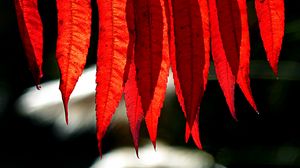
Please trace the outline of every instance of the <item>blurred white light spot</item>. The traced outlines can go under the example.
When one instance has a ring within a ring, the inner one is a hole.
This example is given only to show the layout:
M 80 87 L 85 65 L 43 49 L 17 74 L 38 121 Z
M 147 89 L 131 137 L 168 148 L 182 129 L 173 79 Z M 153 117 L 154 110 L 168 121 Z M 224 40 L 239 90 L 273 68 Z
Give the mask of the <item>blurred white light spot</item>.
M 61 95 L 59 88 L 59 80 L 52 81 L 41 84 L 42 88 L 38 90 L 34 87 L 29 88 L 17 101 L 16 106 L 19 112 L 23 115 L 34 119 L 41 124 L 53 124 L 57 136 L 64 138 L 74 133 L 79 133 L 88 129 L 95 128 L 95 93 L 96 83 L 95 85 L 96 67 L 94 66 L 85 70 L 79 79 L 73 92 L 71 95 L 69 105 L 69 125 L 66 125 L 65 120 L 64 108 L 63 107 Z
M 181 168 L 215 168 L 215 163 L 213 157 L 209 154 L 203 151 L 199 150 L 193 150 L 176 147 L 169 147 L 162 143 L 158 142 L 157 145 L 158 148 L 155 152 L 152 145 L 148 145 L 140 148 L 140 160 L 134 154 L 133 148 L 124 148 L 112 151 L 104 155 L 102 159 L 98 159 L 91 168 L 112 168 L 110 167 L 119 168 L 137 167 L 142 168 L 153 168 L 157 167 L 174 168 L 174 167 Z
M 19 99 L 16 105 L 18 110 L 21 114 L 34 119 L 41 124 L 53 124 L 56 135 L 62 138 L 65 138 L 72 134 L 77 133 L 83 132 L 89 129 L 95 129 L 95 91 L 96 85 L 95 81 L 96 77 L 96 66 L 92 66 L 92 67 L 85 69 L 78 81 L 72 94 L 71 95 L 69 105 L 69 125 L 66 125 L 65 120 L 64 110 L 62 102 L 61 95 L 59 88 L 59 80 L 52 81 L 41 84 L 42 89 L 38 90 L 34 87 L 29 88 Z M 112 120 L 112 128 L 114 123 L 127 122 L 126 112 L 124 100 L 122 99 L 117 110 L 116 114 Z M 167 90 L 167 96 L 172 94 L 175 95 L 174 91 L 173 76 L 171 72 L 168 79 Z

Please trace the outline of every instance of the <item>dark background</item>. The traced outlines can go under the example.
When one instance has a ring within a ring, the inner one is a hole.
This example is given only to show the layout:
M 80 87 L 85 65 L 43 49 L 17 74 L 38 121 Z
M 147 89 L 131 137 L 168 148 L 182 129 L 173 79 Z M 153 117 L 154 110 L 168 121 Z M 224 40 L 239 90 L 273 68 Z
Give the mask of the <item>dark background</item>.
M 287 65 L 284 70 L 289 73 L 282 73 L 279 65 L 279 77 L 277 81 L 274 76 L 268 77 L 263 74 L 257 76 L 251 75 L 251 86 L 260 114 L 259 116 L 253 111 L 238 88 L 236 88 L 236 108 L 239 121 L 235 122 L 231 117 L 221 90 L 216 80 L 210 80 L 201 106 L 200 123 L 201 139 L 205 150 L 214 156 L 216 161 L 230 168 L 239 167 L 261 167 L 265 168 L 272 167 L 300 167 L 300 108 L 299 104 L 300 82 L 300 66 L 291 68 Z M 18 29 L 14 5 L 12 0 L 0 0 L 0 7 L 0 167 L 70 167 L 74 168 L 89 167 L 98 156 L 97 144 L 95 130 L 89 131 L 65 140 L 58 139 L 51 130 L 51 126 L 40 125 L 27 118 L 20 116 L 16 111 L 15 102 L 25 89 L 33 85 L 33 79 L 28 69 Z M 44 77 L 42 82 L 59 78 L 57 65 L 55 61 L 55 42 L 57 33 L 56 26 L 56 9 L 54 0 L 40 1 L 39 7 L 44 26 Z M 286 13 L 286 27 L 280 60 L 281 64 L 288 62 L 298 65 L 300 60 L 300 8 L 296 1 L 285 1 Z M 174 103 L 173 108 L 164 108 L 160 120 L 158 138 L 173 146 L 183 146 L 189 148 L 196 148 L 191 142 L 184 144 L 184 119 L 175 96 L 169 98 Z M 248 1 L 249 19 L 251 42 L 251 60 L 267 61 L 260 37 L 256 18 L 253 7 L 253 1 Z M 87 65 L 94 64 L 96 59 L 97 34 L 98 26 L 95 0 L 92 0 L 93 12 L 93 31 Z M 123 137 L 116 135 L 113 131 L 107 133 L 104 143 L 104 153 L 121 145 L 119 144 L 132 146 L 132 142 L 120 142 Z M 142 137 L 149 138 L 143 125 L 141 132 Z M 270 74 L 270 69 L 267 67 L 261 71 Z M 129 132 L 126 139 L 130 139 Z

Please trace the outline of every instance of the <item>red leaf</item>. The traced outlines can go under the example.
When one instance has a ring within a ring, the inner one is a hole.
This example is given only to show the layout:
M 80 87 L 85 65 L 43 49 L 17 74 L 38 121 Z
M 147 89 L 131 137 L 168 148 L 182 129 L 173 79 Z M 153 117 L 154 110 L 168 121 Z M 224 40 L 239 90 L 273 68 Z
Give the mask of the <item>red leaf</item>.
M 278 72 L 278 61 L 280 53 L 282 42 L 282 41 L 284 34 L 284 22 L 285 18 L 284 11 L 284 0 L 255 0 L 255 6 L 258 19 L 259 22 L 260 32 L 266 52 L 269 63 L 275 75 L 277 76 Z
M 221 30 L 220 32 L 221 25 L 219 25 L 219 20 L 217 7 L 216 0 L 210 0 L 209 3 L 210 21 L 211 33 L 212 45 L 211 43 L 212 49 L 212 54 L 215 67 L 216 74 L 219 82 L 222 89 L 231 113 L 234 118 L 236 119 L 235 109 L 234 104 L 234 98 L 235 80 L 235 76 L 234 76 L 230 67 L 229 61 L 227 59 L 224 47 L 221 36 Z M 230 31 L 226 32 L 230 34 Z M 233 28 L 229 29 L 230 30 Z
M 248 101 L 257 112 L 255 103 L 252 94 L 250 86 L 249 71 L 250 47 L 248 25 L 247 11 L 246 0 L 228 0 L 224 1 L 211 2 L 211 12 L 212 20 L 211 18 L 212 25 L 213 41 L 213 58 L 214 58 L 217 75 L 219 81 L 223 91 L 226 98 L 227 103 L 231 112 L 232 116 L 236 119 L 234 105 L 234 90 L 235 82 L 232 80 L 236 80 L 245 96 Z M 216 9 L 212 9 L 215 5 Z M 226 65 L 227 63 L 229 67 Z
M 128 26 L 129 34 L 129 41 L 127 53 L 127 60 L 125 68 L 124 77 L 126 78 L 124 81 L 125 85 L 124 90 L 125 96 L 125 100 L 127 112 L 131 133 L 133 138 L 134 146 L 136 150 L 137 157 L 138 157 L 139 135 L 140 129 L 140 125 L 144 117 L 144 113 L 142 108 L 141 99 L 141 98 L 138 91 L 136 79 L 136 68 L 134 62 L 134 48 L 135 38 L 134 11 L 134 7 L 133 0 L 127 0 L 126 11 L 126 17 Z
M 132 65 L 131 65 L 134 60 L 133 55 L 134 57 L 134 45 L 136 36 L 135 31 L 135 24 L 134 7 L 134 0 L 127 0 L 126 9 L 126 19 L 128 28 L 129 36 L 129 40 L 127 52 L 127 58 L 124 72 L 123 83 L 124 86 L 126 82 L 127 82 L 130 69 Z M 135 69 L 135 64 L 134 67 Z M 136 73 L 135 71 L 134 73 Z
M 173 15 L 173 20 L 171 16 L 170 22 L 174 21 L 174 31 L 176 48 L 171 46 L 171 63 L 177 96 L 183 110 L 186 114 L 186 117 L 190 127 L 192 128 L 197 114 L 199 113 L 199 108 L 206 86 L 209 67 L 209 57 L 210 47 L 209 40 L 210 36 L 209 29 L 209 23 L 207 1 L 203 0 L 188 0 L 190 1 L 182 0 L 173 1 L 172 3 Z M 171 34 L 171 45 L 173 39 Z M 177 56 L 173 56 L 175 52 Z
M 165 13 L 164 0 L 135 0 L 136 32 L 135 57 L 135 61 L 137 77 L 136 77 L 139 93 L 141 97 L 142 106 L 145 116 L 146 123 L 151 140 L 155 148 L 156 141 L 158 120 L 165 95 L 167 79 L 169 71 L 168 44 L 167 23 Z
M 256 103 L 255 102 L 253 98 L 252 93 L 250 86 L 249 72 L 250 60 L 250 44 L 249 35 L 248 24 L 247 7 L 246 0 L 238 0 L 239 10 L 240 8 L 241 22 L 241 34 L 242 36 L 240 50 L 240 58 L 238 74 L 237 78 L 237 82 L 239 85 L 246 98 L 255 111 L 257 111 Z
M 130 128 L 134 143 L 134 148 L 135 146 L 137 157 L 138 155 L 139 135 L 140 127 L 142 121 L 144 117 L 144 113 L 142 108 L 141 99 L 140 94 L 139 96 L 136 80 L 136 74 L 134 62 L 132 61 L 129 72 L 128 81 L 126 82 L 124 90 L 125 94 L 125 98 L 127 113 L 128 118 L 130 126 Z
M 232 72 L 236 78 L 239 66 L 240 49 L 244 46 L 241 46 L 242 36 L 241 21 L 242 23 L 241 13 L 238 2 L 240 0 L 221 0 L 216 2 L 217 12 L 219 24 L 219 29 L 224 50 L 229 64 Z
M 15 3 L 18 23 L 19 29 L 22 39 L 30 69 L 33 75 L 36 85 L 39 90 L 39 86 L 38 86 L 43 75 L 42 72 L 42 63 L 43 57 L 42 59 L 43 51 L 43 29 L 41 19 L 38 10 L 38 5 L 37 0 L 15 0 Z
M 62 97 L 64 105 L 66 116 L 66 121 L 68 124 L 68 102 L 71 94 L 77 82 L 80 75 L 81 75 L 85 65 L 89 46 L 91 30 L 91 7 L 90 0 L 84 0 L 80 1 L 74 0 L 57 0 L 58 20 L 58 35 L 57 44 L 56 57 L 60 71 L 61 77 L 60 89 L 62 93 Z
M 199 114 L 197 114 L 192 128 L 190 131 L 190 128 L 188 124 L 189 123 L 186 123 L 186 127 L 185 138 L 186 143 L 187 143 L 189 138 L 190 134 L 192 134 L 192 137 L 196 146 L 200 149 L 202 149 L 202 145 L 200 139 L 200 137 L 199 132 L 200 134 L 199 127 Z
M 122 96 L 123 86 L 124 70 L 126 62 L 126 57 L 129 39 L 129 35 L 126 20 L 126 0 L 114 0 L 110 1 L 102 0 L 98 0 L 99 19 L 100 19 L 99 23 L 100 25 L 99 30 L 98 49 L 97 68 L 96 81 L 97 85 L 96 92 L 96 105 L 97 127 L 97 133 L 98 143 L 100 155 L 101 155 L 101 142 L 104 135 L 110 123 L 112 116 L 115 111 Z
M 168 21 L 169 29 L 169 36 L 170 56 L 171 64 L 176 91 L 177 96 L 180 104 L 184 113 L 185 118 L 186 117 L 186 113 L 184 105 L 184 100 L 183 98 L 179 80 L 178 78 L 176 60 L 175 54 L 176 54 L 175 44 L 174 29 L 174 21 L 172 4 L 171 0 L 168 0 L 167 3 L 166 8 Z M 209 37 L 208 16 L 208 12 L 207 5 L 206 1 L 202 1 L 199 3 L 204 3 L 201 9 L 207 10 L 205 11 L 204 11 L 202 16 L 207 17 L 202 20 L 206 20 L 206 27 L 202 27 L 207 30 L 206 31 L 206 38 L 207 36 L 206 46 L 208 46 L 207 51 L 206 59 L 206 63 L 203 80 L 204 80 L 204 87 L 206 87 L 208 71 L 209 69 Z M 190 130 L 190 128 L 187 121 L 186 128 L 185 141 L 187 142 L 191 133 L 192 133 L 192 134 L 194 141 L 198 148 L 202 148 L 199 136 L 198 114 L 197 116 L 192 127 L 192 132 Z

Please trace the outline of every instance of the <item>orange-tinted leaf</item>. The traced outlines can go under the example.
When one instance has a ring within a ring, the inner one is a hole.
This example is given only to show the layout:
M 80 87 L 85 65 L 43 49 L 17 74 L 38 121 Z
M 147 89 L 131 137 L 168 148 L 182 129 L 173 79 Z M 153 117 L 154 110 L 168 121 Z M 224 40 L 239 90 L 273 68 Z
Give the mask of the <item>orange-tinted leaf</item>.
M 126 0 L 114 0 L 110 1 L 102 0 L 98 0 L 99 18 L 99 33 L 97 67 L 96 81 L 97 85 L 96 92 L 96 105 L 97 127 L 97 134 L 99 150 L 101 155 L 101 142 L 104 135 L 110 123 L 112 117 L 117 107 L 122 95 L 123 87 L 124 70 L 126 62 L 127 48 L 128 48 L 129 36 L 127 24 L 126 19 Z
M 38 5 L 37 0 L 15 0 L 15 4 L 16 10 L 19 29 L 22 39 L 30 69 L 33 75 L 33 76 L 38 89 L 39 87 L 40 80 L 43 76 L 42 71 L 42 66 L 43 44 L 43 29 L 41 19 L 38 10 Z
M 282 42 L 282 41 L 284 34 L 284 22 L 285 18 L 284 11 L 284 0 L 255 0 L 255 6 L 258 19 L 259 23 L 261 37 L 262 37 L 264 47 L 266 51 L 267 58 L 272 69 L 275 75 L 277 76 L 278 70 L 278 61 L 280 53 Z
M 188 0 L 190 1 L 182 0 L 173 0 L 171 9 L 173 9 L 173 20 L 171 15 L 170 22 L 174 21 L 174 36 L 176 47 L 176 51 L 171 51 L 171 63 L 175 85 L 177 96 L 183 110 L 186 114 L 186 117 L 190 128 L 192 128 L 197 114 L 199 113 L 199 107 L 206 87 L 209 64 L 209 58 L 210 46 L 209 41 L 210 37 L 209 28 L 209 21 L 207 1 L 201 0 Z M 172 47 L 173 39 L 171 39 L 171 49 L 175 50 L 175 47 Z M 173 56 L 175 52 L 177 56 Z M 170 27 L 170 28 L 172 32 L 172 27 Z
M 248 101 L 255 111 L 257 111 L 256 103 L 255 102 L 253 98 L 252 93 L 250 86 L 249 72 L 250 60 L 250 44 L 249 35 L 248 24 L 247 7 L 246 0 L 238 0 L 239 10 L 240 8 L 241 22 L 241 36 L 240 57 L 239 68 L 237 78 L 237 82 L 243 93 Z
M 58 20 L 58 37 L 57 42 L 56 57 L 60 71 L 61 79 L 60 85 L 60 89 L 62 93 L 62 97 L 65 109 L 66 117 L 66 121 L 68 124 L 68 102 L 71 94 L 77 82 L 80 75 L 81 75 L 85 65 L 90 41 L 91 27 L 91 7 L 90 0 L 84 0 L 80 1 L 76 0 L 57 0 Z
M 167 24 L 165 12 L 164 0 L 135 0 L 136 34 L 135 53 L 134 61 L 135 61 L 137 77 L 136 77 L 139 93 L 141 97 L 142 106 L 145 113 L 145 120 L 151 140 L 155 148 L 156 141 L 158 120 L 165 95 L 168 74 L 169 72 L 168 43 Z

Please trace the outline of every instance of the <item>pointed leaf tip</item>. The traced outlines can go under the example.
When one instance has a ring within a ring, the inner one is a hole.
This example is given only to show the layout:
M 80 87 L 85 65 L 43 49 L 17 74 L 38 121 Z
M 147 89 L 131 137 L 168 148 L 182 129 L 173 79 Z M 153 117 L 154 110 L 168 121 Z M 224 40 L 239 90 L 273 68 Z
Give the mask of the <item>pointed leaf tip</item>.
M 260 31 L 260 32 L 267 57 L 267 59 L 276 77 L 278 72 L 277 67 L 281 49 L 282 45 L 282 42 L 284 34 L 285 21 L 284 4 L 284 0 L 255 0 L 255 7 L 259 25 Z
M 102 139 L 101 138 L 100 143 L 98 140 L 98 150 L 100 159 L 102 159 L 103 155 L 102 151 L 102 147 L 101 143 Z
M 135 66 L 133 61 L 132 60 L 130 67 L 128 75 L 128 79 L 125 85 L 124 91 L 125 95 L 125 101 L 126 105 L 127 115 L 129 121 L 130 129 L 132 136 L 137 156 L 138 157 L 139 136 L 140 127 L 143 117 L 144 119 L 144 114 L 141 103 L 141 99 L 138 93 L 138 90 L 136 80 L 135 81 L 136 75 Z
M 150 1 L 152 0 L 137 0 L 135 3 L 135 25 L 136 35 L 135 54 L 138 56 L 133 58 L 136 66 L 137 80 L 138 91 L 141 97 L 142 108 L 145 114 L 145 119 L 150 138 L 153 144 L 156 141 L 158 121 L 165 96 L 167 84 L 167 80 L 169 71 L 169 59 L 168 36 L 168 28 L 165 11 L 164 0 Z
M 272 64 L 270 65 L 276 79 L 278 78 L 278 66 L 279 65 L 275 64 L 276 65 Z
M 219 18 L 220 10 L 226 10 L 225 7 L 231 7 L 228 5 L 229 1 L 227 3 L 224 7 L 225 8 L 219 7 L 223 5 L 218 6 L 216 0 L 209 0 L 210 17 L 210 21 L 211 27 L 210 25 L 212 40 L 211 38 L 212 46 L 212 57 L 214 62 L 217 78 L 222 90 L 224 95 L 231 114 L 234 119 L 236 119 L 235 109 L 234 102 L 234 95 L 236 79 L 231 67 L 230 64 L 233 65 L 234 63 L 238 64 L 238 62 L 233 59 L 228 59 L 230 56 L 226 56 L 225 47 L 223 44 L 222 36 L 230 36 L 234 37 L 233 31 L 227 30 L 221 30 L 227 28 L 233 29 L 230 27 L 223 27 L 222 25 L 228 23 L 223 21 L 218 21 L 224 19 L 228 21 L 229 17 L 224 16 L 221 18 Z M 230 49 L 230 51 L 235 51 L 234 49 Z M 231 47 L 235 45 L 233 45 L 226 47 Z M 237 53 L 234 54 L 237 55 Z
M 63 101 L 65 112 L 65 121 L 67 125 L 69 124 L 68 113 L 68 101 Z
M 181 0 L 178 1 L 168 0 L 166 7 L 169 29 L 170 58 L 174 81 L 176 94 L 184 115 L 187 120 L 186 126 L 185 141 L 188 142 L 191 133 L 196 144 L 200 145 L 199 135 L 198 125 L 194 115 L 198 115 L 201 100 L 206 88 L 208 74 L 210 63 L 210 37 L 209 22 L 208 5 L 206 0 L 201 0 L 197 1 L 191 0 L 187 1 Z M 190 95 L 196 95 L 194 99 L 189 99 Z M 185 18 L 190 15 L 189 19 Z M 180 29 L 173 29 L 176 28 L 180 27 Z M 191 81 L 189 83 L 185 81 Z M 192 128 L 192 131 L 189 129 Z
M 186 129 L 185 138 L 185 142 L 188 143 L 189 137 L 191 133 L 194 142 L 198 149 L 202 149 L 202 146 L 200 138 L 199 123 L 199 114 L 197 114 L 196 118 L 193 125 L 192 129 L 191 130 L 189 126 L 187 122 L 186 124 Z
M 210 14 L 211 27 L 212 39 L 212 53 L 217 77 L 227 102 L 231 114 L 235 121 L 238 121 L 235 113 L 234 98 L 235 87 L 235 83 L 238 83 L 243 93 L 250 104 L 256 111 L 256 105 L 254 101 L 250 87 L 249 70 L 250 48 L 248 27 L 247 8 L 245 0 L 235 0 L 223 1 L 209 0 Z M 226 17 L 231 16 L 233 17 Z
M 168 1 L 170 5 L 168 9 L 173 12 L 173 17 L 171 12 L 170 12 L 169 21 L 170 37 L 169 41 L 170 45 L 170 53 L 171 63 L 176 92 L 178 99 L 187 119 L 189 127 L 192 128 L 202 100 L 206 86 L 209 66 L 210 42 L 209 19 L 207 0 L 174 0 Z M 174 45 L 174 40 L 175 42 L 175 48 Z
M 127 59 L 125 68 L 124 73 L 124 80 L 123 82 L 125 86 L 124 89 L 125 100 L 127 116 L 128 117 L 131 134 L 132 136 L 135 149 L 137 158 L 139 158 L 138 150 L 139 144 L 139 138 L 140 126 L 142 121 L 144 117 L 144 113 L 142 108 L 141 99 L 138 90 L 136 78 L 136 67 L 134 61 L 134 46 L 136 37 L 135 30 L 135 24 L 134 5 L 133 0 L 127 0 L 126 9 L 126 19 L 128 27 L 129 37 L 129 39 L 127 51 Z
M 56 53 L 56 57 L 58 64 L 60 72 L 60 88 L 64 105 L 66 116 L 66 121 L 68 124 L 68 104 L 69 98 L 74 89 L 79 77 L 81 75 L 85 65 L 90 41 L 91 27 L 91 7 L 90 0 L 84 0 L 80 1 L 74 0 L 57 0 L 56 2 L 58 14 L 58 33 Z
M 66 94 L 62 94 L 64 93 L 62 89 L 61 88 L 62 97 L 63 105 L 65 113 L 65 119 L 67 126 L 69 122 L 68 119 L 68 113 L 69 109 L 68 111 L 68 106 L 70 95 Z
M 97 127 L 98 143 L 100 143 L 107 130 L 107 129 L 122 97 L 123 88 L 124 72 L 125 67 L 127 58 L 127 50 L 129 39 L 128 27 L 126 20 L 126 0 L 113 0 L 109 1 L 105 0 L 97 0 L 98 9 L 99 13 L 99 25 L 98 48 L 97 53 L 96 92 L 96 109 Z
M 138 149 L 138 145 L 136 148 L 135 146 L 136 156 L 139 160 L 140 159 Z
M 152 140 L 151 142 L 152 142 L 153 147 L 155 151 L 157 151 L 156 140 Z
M 242 37 L 241 38 L 240 51 L 239 56 L 240 54 L 239 66 L 237 78 L 237 83 L 241 89 L 241 90 L 249 103 L 256 112 L 257 110 L 256 104 L 255 102 L 252 93 L 250 85 L 249 68 L 250 70 L 250 42 L 249 35 L 247 7 L 246 0 L 239 0 L 238 2 L 238 6 L 240 11 L 241 23 L 241 33 Z
M 43 75 L 42 71 L 43 53 L 43 27 L 42 23 L 38 9 L 38 4 L 37 0 L 14 0 L 16 11 L 19 30 L 28 62 L 29 68 L 33 76 L 37 89 L 39 89 L 38 85 L 40 84 L 40 79 L 41 79 Z

